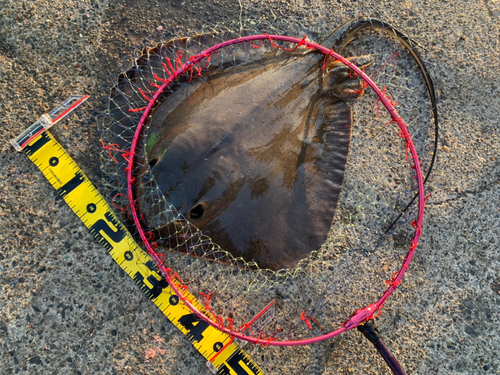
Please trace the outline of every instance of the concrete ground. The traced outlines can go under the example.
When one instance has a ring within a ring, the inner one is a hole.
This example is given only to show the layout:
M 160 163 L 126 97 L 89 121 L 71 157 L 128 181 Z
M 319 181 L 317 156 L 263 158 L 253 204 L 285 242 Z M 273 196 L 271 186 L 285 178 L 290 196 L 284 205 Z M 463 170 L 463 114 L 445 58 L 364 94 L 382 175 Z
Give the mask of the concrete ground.
M 422 242 L 406 280 L 419 287 L 398 291 L 378 321 L 395 353 L 411 374 L 500 374 L 500 201 L 500 106 L 498 76 L 500 69 L 500 1 L 426 1 L 340 0 L 336 1 L 274 0 L 167 1 L 125 0 L 40 1 L 0 0 L 0 217 L 0 374 L 209 374 L 203 359 L 99 246 L 26 156 L 15 152 L 7 141 L 71 93 L 84 93 L 99 99 L 117 65 L 147 36 L 159 27 L 183 30 L 198 29 L 205 25 L 237 20 L 279 17 L 332 29 L 342 21 L 362 14 L 377 17 L 397 26 L 421 44 L 436 86 L 442 123 L 437 164 L 430 183 L 434 193 L 427 205 Z M 387 374 L 382 360 L 358 332 L 350 332 L 334 340 L 310 347 L 274 349 L 251 348 L 251 356 L 270 374 Z M 101 185 L 95 112 L 90 105 L 53 129 L 53 133 L 97 186 Z M 166 350 L 146 363 L 145 350 L 159 347 Z M 164 341 L 155 344 L 157 335 Z

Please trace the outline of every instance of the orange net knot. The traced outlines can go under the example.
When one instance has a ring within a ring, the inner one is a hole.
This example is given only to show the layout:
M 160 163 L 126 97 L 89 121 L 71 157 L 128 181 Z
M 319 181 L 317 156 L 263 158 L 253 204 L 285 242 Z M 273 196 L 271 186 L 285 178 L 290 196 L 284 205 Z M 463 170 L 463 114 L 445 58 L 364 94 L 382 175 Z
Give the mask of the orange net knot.
M 312 322 L 314 322 L 319 328 L 321 331 L 321 327 L 318 321 L 311 317 L 312 316 L 307 315 L 306 311 L 302 311 L 300 319 L 307 325 L 310 330 L 312 329 L 311 321 Z

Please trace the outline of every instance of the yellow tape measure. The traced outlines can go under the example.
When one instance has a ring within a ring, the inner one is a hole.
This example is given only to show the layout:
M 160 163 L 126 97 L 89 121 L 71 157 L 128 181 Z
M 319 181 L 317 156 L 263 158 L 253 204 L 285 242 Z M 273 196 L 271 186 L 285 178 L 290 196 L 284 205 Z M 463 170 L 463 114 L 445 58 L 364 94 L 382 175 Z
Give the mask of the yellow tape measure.
M 23 150 L 33 162 L 42 172 L 59 194 L 82 221 L 96 240 L 103 245 L 115 261 L 136 283 L 147 297 L 151 299 L 172 323 L 183 333 L 197 350 L 210 362 L 206 363 L 213 372 L 222 375 L 259 375 L 264 373 L 239 346 L 234 342 L 233 338 L 197 318 L 179 298 L 161 275 L 152 259 L 134 240 L 132 236 L 116 217 L 108 204 L 74 161 L 57 141 L 46 130 L 82 103 L 89 97 L 74 96 L 63 103 L 51 113 L 44 116 L 21 135 L 11 142 L 17 150 Z M 196 307 L 202 311 L 205 307 L 186 291 L 187 297 L 196 303 Z

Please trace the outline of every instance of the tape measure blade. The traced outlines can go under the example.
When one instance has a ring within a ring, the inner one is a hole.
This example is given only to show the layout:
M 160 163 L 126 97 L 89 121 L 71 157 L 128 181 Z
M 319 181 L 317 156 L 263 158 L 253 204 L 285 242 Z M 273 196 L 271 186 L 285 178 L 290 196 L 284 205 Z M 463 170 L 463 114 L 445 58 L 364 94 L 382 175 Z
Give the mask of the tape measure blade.
M 261 375 L 262 371 L 238 345 L 234 342 L 230 336 L 218 330 L 207 323 L 198 319 L 186 305 L 181 301 L 158 271 L 156 265 L 149 255 L 137 244 L 132 236 L 115 215 L 111 208 L 92 183 L 65 150 L 46 130 L 33 139 L 23 150 L 41 171 L 58 193 L 81 220 L 96 240 L 103 245 L 117 264 L 132 278 L 148 298 L 152 300 L 167 318 L 183 333 L 197 350 L 208 360 L 212 359 L 212 363 L 220 374 L 247 375 Z M 204 306 L 186 290 L 187 297 L 203 312 Z

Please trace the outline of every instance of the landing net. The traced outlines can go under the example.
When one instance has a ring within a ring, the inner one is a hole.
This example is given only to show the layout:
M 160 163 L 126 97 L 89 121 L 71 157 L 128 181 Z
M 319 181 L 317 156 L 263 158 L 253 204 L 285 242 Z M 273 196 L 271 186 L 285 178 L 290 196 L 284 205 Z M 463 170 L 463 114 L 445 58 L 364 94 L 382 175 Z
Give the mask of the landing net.
M 361 28 L 333 48 L 327 39 L 320 45 L 309 40 L 304 32 L 270 29 L 255 29 L 236 32 L 221 28 L 197 35 L 151 40 L 137 50 L 131 64 L 123 69 L 111 90 L 108 107 L 100 122 L 102 133 L 102 164 L 113 204 L 132 233 L 154 259 L 160 273 L 198 317 L 239 339 L 266 345 L 297 345 L 308 344 L 338 335 L 379 314 L 386 300 L 400 284 L 414 254 L 421 234 L 425 199 L 424 179 L 433 162 L 435 130 L 433 120 L 433 106 L 421 67 L 405 45 L 412 42 L 386 26 L 373 23 L 373 27 Z M 189 85 L 193 85 L 207 73 L 215 74 L 247 62 L 263 61 L 270 54 L 287 53 L 291 50 L 322 54 L 325 66 L 335 58 L 364 79 L 365 95 L 351 104 L 354 122 L 350 151 L 340 198 L 328 240 L 295 268 L 276 271 L 263 270 L 256 264 L 232 256 L 182 217 L 159 189 L 151 170 L 156 160 L 148 160 L 147 153 L 152 141 L 147 122 L 153 108 Z M 363 72 L 345 58 L 371 54 L 376 61 Z M 198 311 L 182 293 L 186 289 L 205 304 L 205 312 Z M 185 224 L 160 237 L 155 230 L 159 225 L 178 222 Z M 260 313 L 270 319 L 254 319 Z

